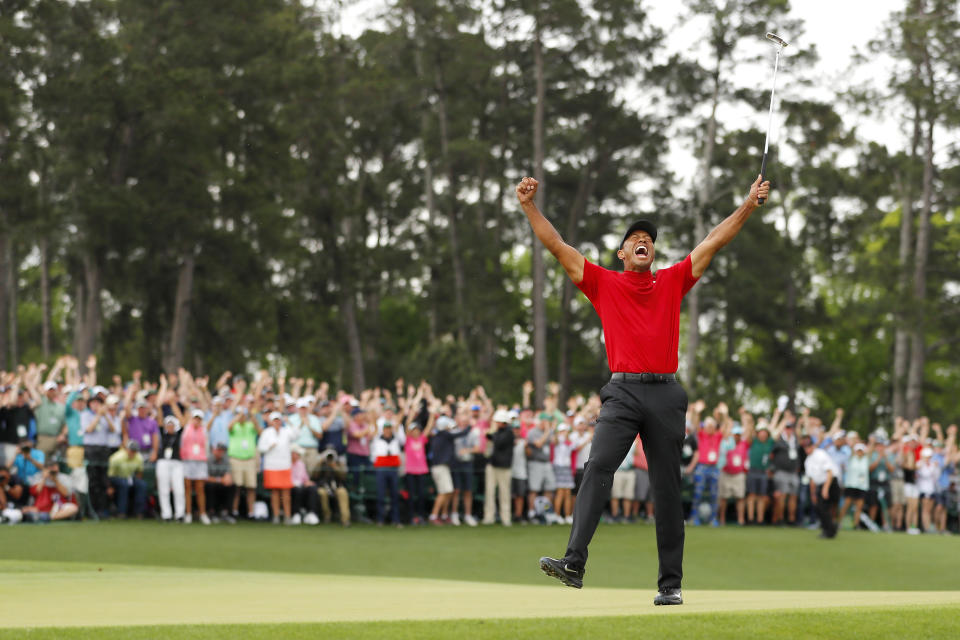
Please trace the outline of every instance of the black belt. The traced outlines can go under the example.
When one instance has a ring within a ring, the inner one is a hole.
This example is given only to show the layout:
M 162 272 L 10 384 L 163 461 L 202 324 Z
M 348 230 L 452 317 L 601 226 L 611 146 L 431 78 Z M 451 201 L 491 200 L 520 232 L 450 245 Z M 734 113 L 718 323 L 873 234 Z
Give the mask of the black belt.
M 611 381 L 626 381 L 646 383 L 670 383 L 678 381 L 675 374 L 643 373 L 616 372 L 612 374 Z

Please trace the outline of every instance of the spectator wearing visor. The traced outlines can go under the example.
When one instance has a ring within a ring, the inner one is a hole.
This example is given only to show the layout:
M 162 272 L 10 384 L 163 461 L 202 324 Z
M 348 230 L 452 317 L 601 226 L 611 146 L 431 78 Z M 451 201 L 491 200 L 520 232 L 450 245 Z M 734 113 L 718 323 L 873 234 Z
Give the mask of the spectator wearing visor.
M 208 477 L 207 456 L 207 434 L 210 424 L 210 420 L 204 425 L 204 412 L 199 409 L 191 409 L 189 417 L 183 425 L 183 435 L 181 439 L 181 454 L 185 483 L 186 512 L 184 521 L 188 524 L 192 522 L 192 499 L 195 492 L 199 518 L 202 524 L 209 525 L 211 521 L 206 511 L 206 500 L 205 483 Z
M 297 436 L 294 430 L 284 424 L 283 415 L 276 411 L 269 414 L 267 427 L 260 435 L 257 448 L 263 455 L 263 471 L 264 486 L 271 493 L 271 506 L 274 524 L 279 524 L 281 505 L 285 523 L 292 524 L 291 514 L 292 462 L 291 448 Z
M 510 505 L 511 491 L 511 472 L 513 460 L 515 440 L 513 430 L 510 425 L 512 419 L 510 413 L 504 409 L 499 409 L 494 413 L 491 428 L 486 432 L 485 437 L 492 445 L 488 462 L 489 472 L 493 480 L 491 491 L 484 496 L 485 504 L 483 524 L 494 524 L 496 517 L 496 507 L 499 503 L 500 521 L 505 526 L 511 526 L 512 522 Z

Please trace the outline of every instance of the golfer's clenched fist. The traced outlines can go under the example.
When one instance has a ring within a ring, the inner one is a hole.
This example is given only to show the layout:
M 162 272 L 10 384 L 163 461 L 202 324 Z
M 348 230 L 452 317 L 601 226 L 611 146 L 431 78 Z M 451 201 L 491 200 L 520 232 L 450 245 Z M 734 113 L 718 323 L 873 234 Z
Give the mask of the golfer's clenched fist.
M 529 177 L 524 177 L 516 188 L 516 194 L 521 205 L 532 202 L 538 188 L 538 181 Z
M 748 199 L 755 206 L 760 206 L 759 197 L 765 200 L 769 197 L 770 185 L 770 181 L 765 181 L 761 183 L 762 178 L 759 174 L 757 178 L 751 187 Z

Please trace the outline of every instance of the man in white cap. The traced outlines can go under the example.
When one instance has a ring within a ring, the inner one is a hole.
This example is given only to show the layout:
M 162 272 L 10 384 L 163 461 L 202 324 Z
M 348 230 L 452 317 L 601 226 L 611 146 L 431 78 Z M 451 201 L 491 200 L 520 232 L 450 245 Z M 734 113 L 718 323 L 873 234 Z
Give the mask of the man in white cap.
M 499 504 L 501 523 L 505 526 L 512 526 L 510 505 L 511 489 L 511 470 L 513 457 L 514 435 L 510 425 L 512 419 L 510 413 L 504 409 L 499 409 L 494 413 L 491 427 L 486 434 L 486 439 L 492 442 L 493 448 L 488 461 L 489 475 L 492 479 L 492 483 L 488 483 L 484 497 L 484 513 L 483 524 L 495 524 L 495 517 L 496 505 Z M 498 499 L 495 501 L 495 491 Z
M 838 526 L 842 525 L 847 512 L 852 505 L 854 507 L 852 528 L 856 529 L 858 525 L 868 491 L 870 487 L 869 479 L 870 473 L 870 460 L 867 454 L 867 446 L 862 443 L 856 443 L 853 448 L 853 455 L 848 459 L 844 472 L 843 491 L 844 501 L 838 515 Z
M 821 448 L 815 446 L 810 436 L 802 436 L 800 443 L 807 455 L 805 461 L 805 472 L 807 476 L 814 485 L 817 510 L 822 531 L 820 537 L 826 539 L 833 539 L 837 534 L 837 526 L 833 518 L 833 510 L 838 504 L 840 493 L 837 478 L 840 473 L 839 465 Z
M 60 402 L 58 384 L 53 381 L 47 381 L 42 388 L 43 394 L 34 411 L 36 419 L 37 431 L 37 447 L 48 459 L 52 459 L 55 451 L 59 446 L 66 443 L 65 403 Z
M 308 476 L 314 478 L 319 467 L 320 461 L 318 450 L 319 444 L 323 436 L 322 424 L 318 416 L 311 411 L 312 404 L 309 398 L 301 397 L 295 401 L 296 412 L 288 417 L 289 425 L 298 432 L 297 443 L 303 450 L 302 457 Z

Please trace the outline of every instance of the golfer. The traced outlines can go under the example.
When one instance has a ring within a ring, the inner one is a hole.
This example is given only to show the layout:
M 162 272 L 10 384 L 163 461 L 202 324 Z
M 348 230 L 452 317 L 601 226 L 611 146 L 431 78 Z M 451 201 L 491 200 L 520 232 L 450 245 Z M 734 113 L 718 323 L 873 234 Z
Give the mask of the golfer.
M 684 522 L 681 498 L 681 447 L 684 439 L 687 394 L 676 379 L 681 299 L 703 274 L 716 252 L 735 237 L 762 199 L 768 197 L 770 184 L 757 177 L 745 202 L 714 229 L 682 262 L 652 273 L 657 229 L 653 223 L 640 219 L 626 230 L 616 256 L 624 263 L 622 274 L 591 264 L 574 248 L 566 244 L 533 202 L 539 182 L 526 176 L 515 189 L 518 198 L 536 236 L 563 266 L 568 275 L 592 303 L 601 320 L 612 378 L 601 390 L 602 407 L 575 507 L 569 545 L 563 558 L 540 558 L 541 570 L 569 586 L 581 588 L 588 548 L 611 492 L 613 476 L 638 433 L 647 456 L 655 509 L 659 568 L 657 605 L 682 604 L 681 588 L 684 535 Z

